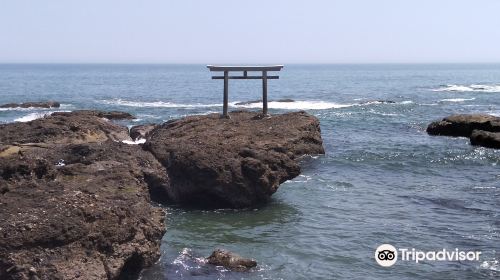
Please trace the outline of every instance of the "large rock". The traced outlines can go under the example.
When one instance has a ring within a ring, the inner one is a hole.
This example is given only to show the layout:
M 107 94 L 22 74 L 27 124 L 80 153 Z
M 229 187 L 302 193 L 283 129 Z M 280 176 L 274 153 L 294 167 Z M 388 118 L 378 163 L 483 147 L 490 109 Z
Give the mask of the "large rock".
M 500 149 L 500 132 L 491 132 L 479 130 L 474 130 L 470 136 L 470 140 L 472 145 L 477 145 L 485 147 L 492 148 Z
M 306 154 L 324 154 L 318 119 L 304 112 L 275 115 L 270 118 L 258 119 L 256 113 L 246 112 L 231 112 L 231 119 L 220 118 L 219 114 L 187 117 L 179 120 L 170 121 L 157 127 L 149 133 L 145 148 L 153 153 L 167 169 L 171 182 L 168 194 L 172 202 L 200 207 L 225 207 L 240 208 L 247 207 L 267 201 L 270 196 L 277 191 L 280 184 L 299 175 L 300 169 L 297 158 Z
M 37 108 L 59 108 L 61 103 L 52 101 L 48 101 L 46 102 L 35 102 L 15 103 L 11 103 L 0 105 L 0 108 L 32 108 L 30 107 Z
M 127 113 L 114 113 L 94 111 L 76 111 L 74 112 L 57 112 L 47 117 L 23 123 L 0 124 L 0 143 L 22 143 L 20 144 L 35 143 L 66 144 L 101 142 L 108 140 L 121 141 L 126 140 L 130 140 L 128 129 L 112 122 L 107 117 L 120 115 L 129 119 L 131 115 Z
M 0 237 L 0 279 L 118 279 L 127 276 L 136 276 L 143 267 L 153 264 L 158 258 L 161 238 L 165 232 L 164 211 L 152 203 L 152 199 L 162 203 L 169 183 L 165 168 L 150 154 L 137 145 L 128 145 L 118 142 L 127 130 L 93 113 L 76 112 L 61 114 L 26 123 L 0 125 Z
M 257 266 L 257 263 L 254 259 L 244 258 L 236 254 L 226 250 L 221 249 L 217 249 L 207 258 L 207 262 L 212 265 L 221 266 L 229 270 L 244 272 L 242 271 L 248 271 L 248 270 Z
M 491 115 L 483 114 L 459 114 L 457 115 L 453 115 L 445 118 L 440 121 L 432 122 L 427 128 L 428 134 L 433 135 L 458 136 L 469 137 L 473 130 L 481 130 L 493 132 L 500 132 L 500 118 Z

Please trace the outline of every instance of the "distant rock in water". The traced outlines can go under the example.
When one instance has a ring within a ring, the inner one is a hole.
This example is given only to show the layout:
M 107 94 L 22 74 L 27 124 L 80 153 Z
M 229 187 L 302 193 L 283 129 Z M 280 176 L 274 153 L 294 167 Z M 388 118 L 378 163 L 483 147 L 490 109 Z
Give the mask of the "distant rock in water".
M 230 113 L 231 119 L 221 119 L 219 114 L 200 116 L 193 116 L 167 122 L 151 131 L 144 146 L 148 150 L 166 167 L 171 181 L 169 196 L 173 202 L 203 208 L 242 208 L 265 202 L 278 188 L 280 184 L 299 175 L 300 169 L 297 159 L 304 154 L 324 154 L 318 119 L 304 112 L 299 112 L 275 115 L 269 118 L 256 119 L 257 113 L 239 111 Z
M 459 114 L 457 115 L 453 115 L 432 123 L 427 128 L 428 134 L 433 135 L 453 136 L 457 137 L 461 136 L 470 138 L 471 144 L 483 146 L 491 148 L 500 148 L 500 117 L 484 114 Z
M 0 124 L 0 237 L 0 279 L 120 279 L 124 276 L 137 276 L 141 269 L 154 263 L 158 259 L 161 239 L 165 232 L 164 211 L 150 202 L 154 200 L 161 202 L 169 183 L 165 168 L 150 154 L 137 145 L 127 145 L 116 141 L 128 138 L 128 130 L 99 116 L 110 116 L 104 112 L 77 112 L 58 114 L 26 123 Z
M 235 103 L 235 105 L 240 106 L 253 104 L 258 103 L 262 103 L 262 100 L 254 100 L 252 101 L 248 101 Z M 295 100 L 289 99 L 280 99 L 278 100 L 272 100 L 268 102 L 295 102 Z
M 216 249 L 207 259 L 208 263 L 214 265 L 223 267 L 229 270 L 242 272 L 247 271 L 252 268 L 257 266 L 257 262 L 252 259 L 244 258 L 234 253 L 224 250 L 220 249 Z
M 490 148 L 500 149 L 500 132 L 491 132 L 479 130 L 474 130 L 470 136 L 470 140 L 472 145 L 477 145 Z
M 135 117 L 129 113 L 125 112 L 117 111 L 105 111 L 107 112 L 92 110 L 81 110 L 77 111 L 78 115 L 87 116 L 94 116 L 111 120 L 122 120 L 127 119 L 125 120 L 135 119 Z M 55 112 L 50 115 L 54 116 L 72 116 L 74 112 Z
M 365 105 L 363 104 L 371 104 L 375 103 L 382 104 L 394 104 L 397 102 L 390 100 L 372 100 L 370 101 L 366 101 L 359 104 Z
M 0 105 L 0 108 L 32 108 L 30 107 L 37 108 L 59 108 L 61 103 L 52 101 L 47 101 L 49 102 L 36 102 L 16 103 L 12 103 Z

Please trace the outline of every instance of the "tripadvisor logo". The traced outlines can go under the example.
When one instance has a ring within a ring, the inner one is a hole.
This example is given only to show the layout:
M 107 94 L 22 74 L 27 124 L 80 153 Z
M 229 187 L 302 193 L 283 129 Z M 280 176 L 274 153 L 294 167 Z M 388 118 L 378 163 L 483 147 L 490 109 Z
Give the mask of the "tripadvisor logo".
M 389 267 L 393 265 L 397 262 L 398 258 L 402 261 L 411 261 L 417 263 L 424 261 L 479 261 L 479 258 L 482 252 L 478 251 L 462 251 L 457 248 L 453 250 L 442 249 L 437 251 L 426 251 L 416 250 L 415 248 L 409 249 L 404 248 L 397 249 L 393 246 L 389 244 L 381 244 L 375 251 L 375 260 L 380 266 Z
M 395 264 L 397 260 L 397 251 L 395 247 L 389 244 L 382 244 L 376 249 L 375 254 L 375 259 L 379 265 L 383 266 L 384 267 L 389 267 Z

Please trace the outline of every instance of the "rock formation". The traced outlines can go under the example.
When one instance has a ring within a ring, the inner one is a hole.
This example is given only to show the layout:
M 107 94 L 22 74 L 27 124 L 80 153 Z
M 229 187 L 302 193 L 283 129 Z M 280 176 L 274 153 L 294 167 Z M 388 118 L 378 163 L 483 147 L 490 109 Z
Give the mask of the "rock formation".
M 491 148 L 500 148 L 500 117 L 483 114 L 460 114 L 458 115 L 453 115 L 432 123 L 427 128 L 428 134 L 433 135 L 455 136 L 470 137 L 471 144 L 483 146 Z
M 49 102 L 35 102 L 15 103 L 11 103 L 0 105 L 0 108 L 32 108 L 30 107 L 37 108 L 59 108 L 61 103 L 52 101 L 47 101 Z
M 231 119 L 221 119 L 218 114 L 194 116 L 167 122 L 151 131 L 144 146 L 166 167 L 171 183 L 168 193 L 171 200 L 176 203 L 201 207 L 218 207 L 242 208 L 265 202 L 278 188 L 280 184 L 299 175 L 300 169 L 297 158 L 305 154 L 324 154 L 318 119 L 304 112 L 289 113 L 256 120 L 257 113 L 245 112 L 231 112 Z
M 234 253 L 221 249 L 216 249 L 207 259 L 208 263 L 214 265 L 218 266 L 222 266 L 227 269 L 230 270 L 243 272 L 257 266 L 257 262 L 252 259 L 244 258 Z
M 116 279 L 125 273 L 134 276 L 145 266 L 153 264 L 159 256 L 160 240 L 165 232 L 164 213 L 162 209 L 151 204 L 152 193 L 161 198 L 161 188 L 168 184 L 168 178 L 163 167 L 151 154 L 135 146 L 116 142 L 125 139 L 129 139 L 126 128 L 114 124 L 93 113 L 86 111 L 59 114 L 30 122 L 0 125 L 0 237 L 0 279 Z
M 166 230 L 163 210 L 154 203 L 172 202 L 199 207 L 246 207 L 266 201 L 278 188 L 279 184 L 298 175 L 301 170 L 297 161 L 301 155 L 324 153 L 318 119 L 303 112 L 275 115 L 269 118 L 257 119 L 257 113 L 243 112 L 231 112 L 231 119 L 221 119 L 218 114 L 186 117 L 156 126 L 148 125 L 134 128 L 134 137 L 145 137 L 148 141 L 143 145 L 123 144 L 132 140 L 126 127 L 113 123 L 110 119 L 134 118 L 129 113 L 90 111 L 55 112 L 50 116 L 24 123 L 0 124 L 0 237 L 0 279 L 120 279 L 125 276 L 136 277 L 143 267 L 153 264 L 158 258 L 161 239 Z M 214 255 L 213 262 L 218 259 L 222 265 L 236 269 L 252 266 L 254 262 L 241 261 L 231 256 L 228 262 L 223 253 Z

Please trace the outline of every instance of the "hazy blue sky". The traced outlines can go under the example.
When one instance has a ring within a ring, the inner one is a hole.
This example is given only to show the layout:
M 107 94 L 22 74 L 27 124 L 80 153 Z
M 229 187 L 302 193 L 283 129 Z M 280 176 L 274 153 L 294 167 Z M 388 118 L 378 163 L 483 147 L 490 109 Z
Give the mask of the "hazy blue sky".
M 247 1 L 213 0 L 142 1 L 136 0 L 30 0 L 0 0 L 0 62 L 98 62 L 209 63 L 293 63 L 434 62 L 500 62 L 500 0 L 305 0 L 301 1 L 285 0 L 251 0 Z

